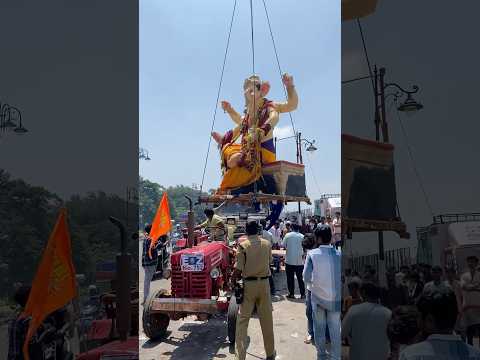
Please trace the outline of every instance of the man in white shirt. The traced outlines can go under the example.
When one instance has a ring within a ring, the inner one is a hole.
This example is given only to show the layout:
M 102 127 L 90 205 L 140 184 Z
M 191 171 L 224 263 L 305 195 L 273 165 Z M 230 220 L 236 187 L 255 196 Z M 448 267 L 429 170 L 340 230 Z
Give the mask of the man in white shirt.
M 270 231 L 273 237 L 273 244 L 272 249 L 278 249 L 280 244 L 282 240 L 282 229 L 281 231 L 279 222 L 276 222 Z
M 327 328 L 331 341 L 331 348 L 330 359 L 335 360 L 340 360 L 341 356 L 341 342 L 340 325 L 341 303 L 341 253 L 330 245 L 332 235 L 330 227 L 325 226 L 316 228 L 315 233 L 316 242 L 320 246 L 315 249 L 308 251 L 303 274 L 310 291 L 311 313 L 313 321 L 313 330 L 316 349 L 317 347 L 317 360 L 322 360 L 327 359 L 326 344 L 326 336 Z
M 431 292 L 435 290 L 442 290 L 450 286 L 443 279 L 443 271 L 441 267 L 439 266 L 433 266 L 431 271 L 431 275 L 433 280 L 425 284 L 424 289 L 423 287 L 423 292 Z
M 286 260 L 285 258 L 286 267 L 287 285 L 289 293 L 288 298 L 293 299 L 295 298 L 294 294 L 295 290 L 294 276 L 297 277 L 301 298 L 305 299 L 305 287 L 303 279 L 303 269 L 304 265 L 303 254 L 303 248 L 302 243 L 304 236 L 299 232 L 300 228 L 298 224 L 291 224 L 293 231 L 286 234 L 283 240 L 283 246 L 286 250 Z
M 377 285 L 371 282 L 364 282 L 361 287 L 361 292 L 364 302 L 360 304 L 351 306 L 343 320 L 341 329 L 342 337 L 348 339 L 350 345 L 349 360 L 387 360 L 390 352 L 389 340 L 387 336 L 387 327 L 391 317 L 391 311 L 387 308 L 379 304 L 380 290 Z
M 400 360 L 451 360 L 455 359 L 468 360 L 480 360 L 480 351 L 471 346 L 464 343 L 460 336 L 452 334 L 457 319 L 458 311 L 456 297 L 452 289 L 448 288 L 442 289 L 434 289 L 430 292 L 425 292 L 418 298 L 417 307 L 421 315 L 422 334 L 428 336 L 426 340 L 406 347 L 400 354 Z
M 341 216 L 340 212 L 336 212 L 335 215 L 335 216 L 332 222 L 333 227 L 334 243 L 336 244 L 340 243 L 342 239 L 341 232 Z

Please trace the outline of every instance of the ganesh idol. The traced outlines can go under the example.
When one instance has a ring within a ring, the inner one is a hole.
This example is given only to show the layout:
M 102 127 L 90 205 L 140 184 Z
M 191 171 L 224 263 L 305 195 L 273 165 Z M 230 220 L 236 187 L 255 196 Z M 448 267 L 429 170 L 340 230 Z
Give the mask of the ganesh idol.
M 219 189 L 219 193 L 251 184 L 261 178 L 261 166 L 276 161 L 276 153 L 273 138 L 273 131 L 279 120 L 279 114 L 295 110 L 298 105 L 298 96 L 295 89 L 292 77 L 285 73 L 282 77 L 282 81 L 286 88 L 288 97 L 286 102 L 275 102 L 266 98 L 270 88 L 269 82 L 261 80 L 258 76 L 254 75 L 246 79 L 243 86 L 245 98 L 245 109 L 242 117 L 227 101 L 222 101 L 222 108 L 231 118 L 236 125 L 233 129 L 228 131 L 223 135 L 213 131 L 212 136 L 219 146 L 221 155 L 223 178 Z

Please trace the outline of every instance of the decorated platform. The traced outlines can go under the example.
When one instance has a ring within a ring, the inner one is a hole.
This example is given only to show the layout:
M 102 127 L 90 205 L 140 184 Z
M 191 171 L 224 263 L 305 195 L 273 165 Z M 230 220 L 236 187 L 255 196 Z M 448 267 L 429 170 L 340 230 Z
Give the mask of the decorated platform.
M 199 197 L 199 203 L 221 203 L 227 201 L 231 203 L 250 204 L 254 201 L 261 203 L 268 203 L 272 201 L 279 201 L 284 203 L 291 202 L 304 202 L 308 204 L 312 204 L 309 198 L 305 196 L 293 196 L 270 194 L 256 193 L 258 194 L 250 193 L 240 194 L 236 195 L 228 194 L 223 195 L 223 194 L 216 195 L 204 196 Z
M 256 201 L 262 203 L 267 203 L 273 201 L 279 201 L 284 203 L 291 202 L 302 202 L 311 203 L 306 193 L 304 165 L 283 161 L 276 161 L 262 166 L 262 176 L 257 182 L 235 189 L 231 190 L 227 193 L 223 193 L 219 192 L 215 195 L 200 197 L 199 202 L 206 203 L 217 203 L 225 201 L 240 203 L 251 203 L 254 196 Z
M 343 232 L 349 234 L 353 232 L 382 231 L 395 231 L 403 238 L 409 237 L 405 224 L 398 215 L 395 178 L 395 171 L 393 159 L 394 145 L 377 142 L 343 134 L 342 139 L 342 204 L 345 210 L 342 222 Z

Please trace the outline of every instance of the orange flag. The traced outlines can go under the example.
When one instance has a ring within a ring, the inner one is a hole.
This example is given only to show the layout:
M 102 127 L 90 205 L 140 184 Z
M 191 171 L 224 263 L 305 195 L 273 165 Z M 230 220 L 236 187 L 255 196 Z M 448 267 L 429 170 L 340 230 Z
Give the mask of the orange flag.
M 31 317 L 31 319 L 23 348 L 24 358 L 29 360 L 28 347 L 30 340 L 38 328 L 48 315 L 68 304 L 73 299 L 77 296 L 77 289 L 75 277 L 75 271 L 72 260 L 70 235 L 68 229 L 66 217 L 66 209 L 62 209 L 49 239 L 33 282 L 30 294 L 22 317 Z
M 161 201 L 153 221 L 150 233 L 151 243 L 149 251 L 149 256 L 152 258 L 151 251 L 155 246 L 160 236 L 167 234 L 171 229 L 171 220 L 169 207 L 167 193 L 165 192 L 162 197 Z

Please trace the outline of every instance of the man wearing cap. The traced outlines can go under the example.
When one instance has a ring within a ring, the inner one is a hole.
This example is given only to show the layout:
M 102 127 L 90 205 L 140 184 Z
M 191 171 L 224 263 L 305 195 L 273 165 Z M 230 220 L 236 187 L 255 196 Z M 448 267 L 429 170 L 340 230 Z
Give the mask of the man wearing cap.
M 267 240 L 261 238 L 258 234 L 260 229 L 258 225 L 255 221 L 249 221 L 246 226 L 246 234 L 248 238 L 239 244 L 233 279 L 234 283 L 237 279 L 242 278 L 244 286 L 244 295 L 237 319 L 236 330 L 236 360 L 245 360 L 246 356 L 247 345 L 246 340 L 249 321 L 255 306 L 256 307 L 262 331 L 266 356 L 267 360 L 271 360 L 275 359 L 275 352 L 273 326 L 272 307 L 270 291 L 270 286 L 268 280 L 270 273 L 270 265 L 272 258 L 271 243 Z

